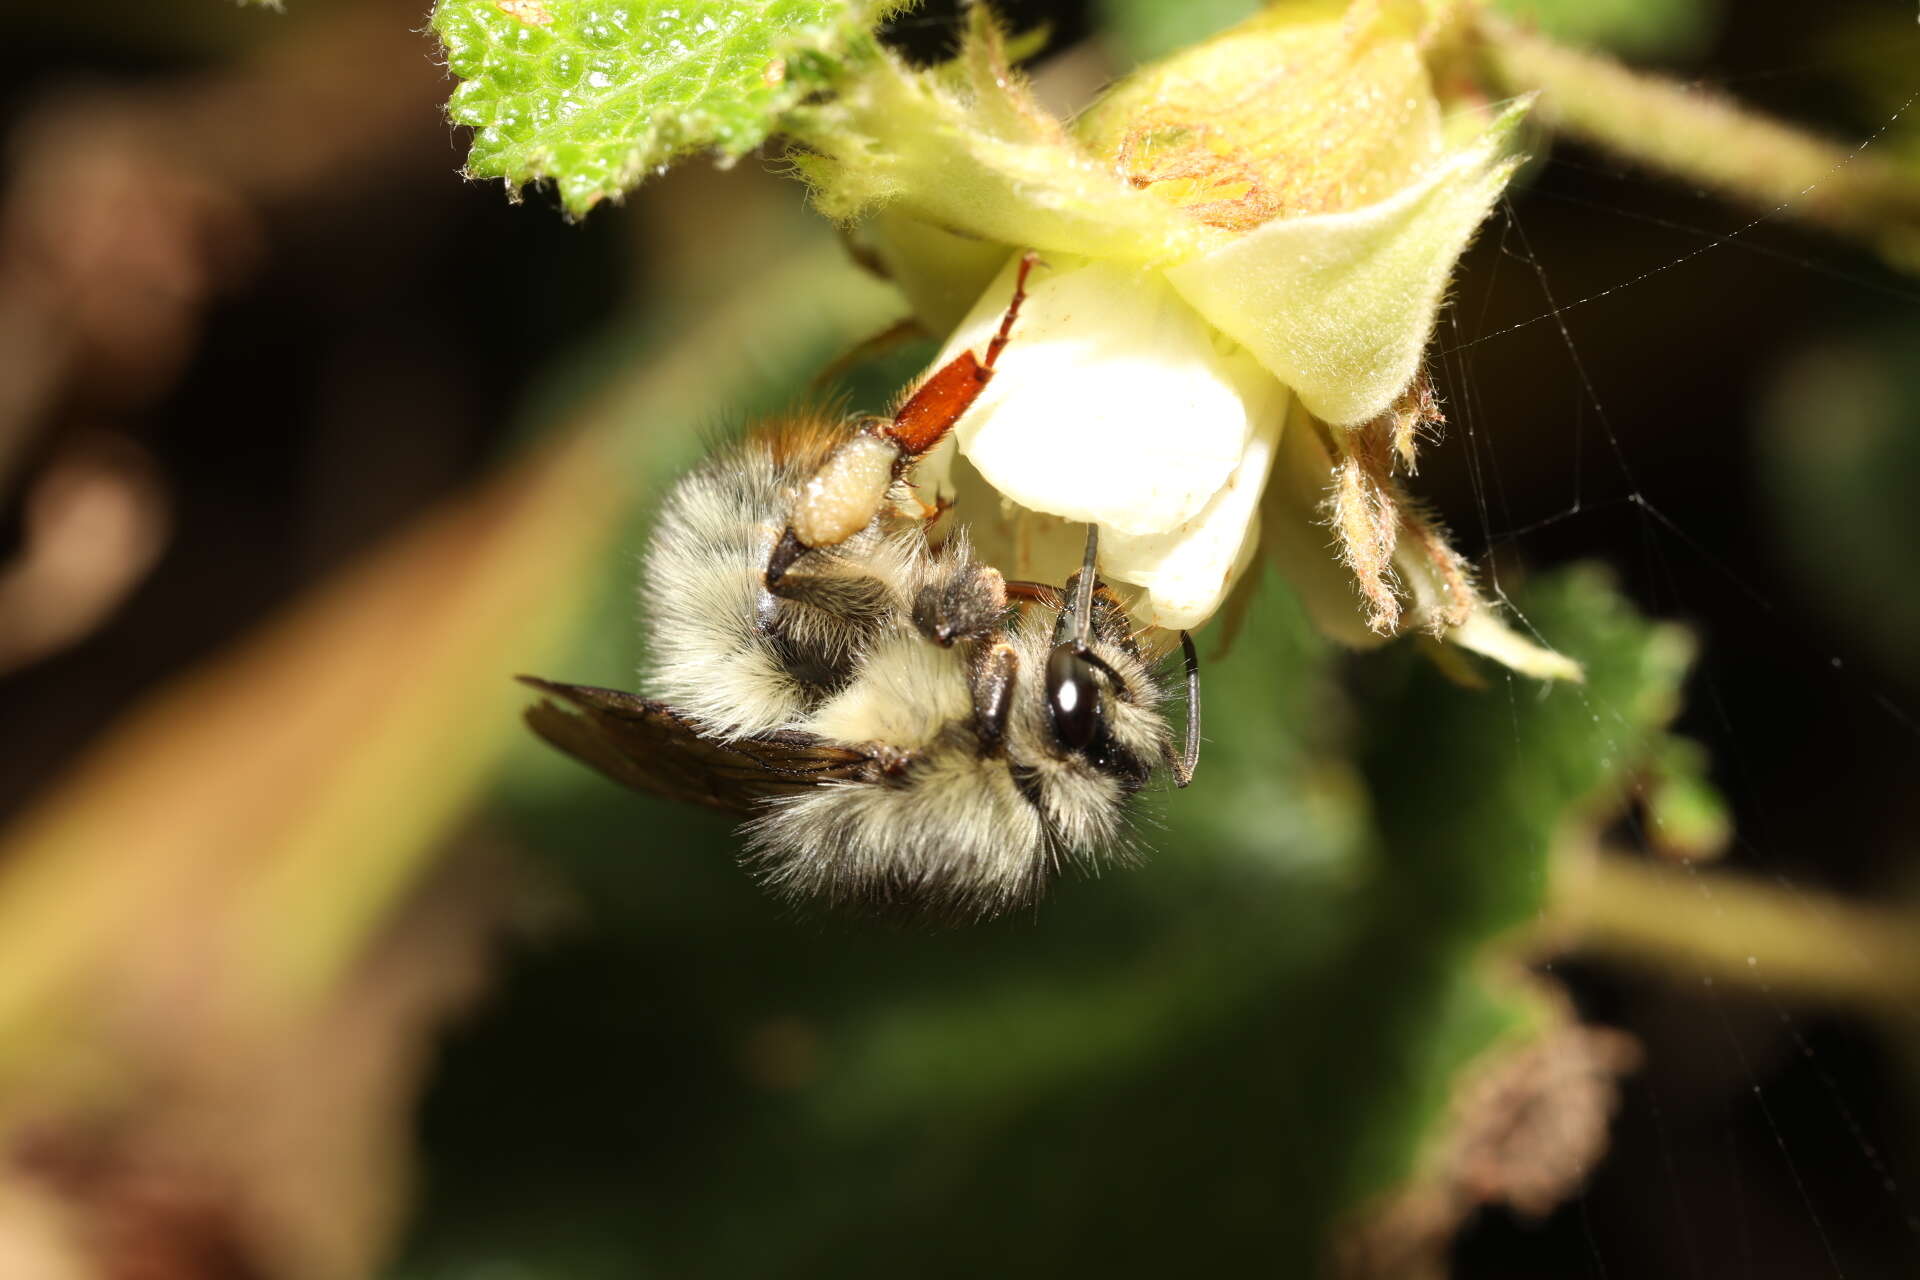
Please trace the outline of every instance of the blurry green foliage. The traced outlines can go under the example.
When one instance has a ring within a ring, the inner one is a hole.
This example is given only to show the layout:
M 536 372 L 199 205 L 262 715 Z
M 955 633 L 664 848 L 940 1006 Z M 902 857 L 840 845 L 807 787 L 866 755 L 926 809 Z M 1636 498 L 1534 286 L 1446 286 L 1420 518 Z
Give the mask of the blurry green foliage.
M 1718 17 L 1718 5 L 1711 0 L 1493 0 L 1492 7 L 1568 44 L 1643 57 L 1680 57 L 1700 49 L 1712 32 Z M 1097 0 L 1102 35 L 1127 61 L 1138 63 L 1164 57 L 1267 7 L 1259 0 Z M 1313 7 L 1311 0 L 1290 7 Z
M 1171 54 L 1249 16 L 1263 7 L 1261 0 L 1186 0 L 1182 3 L 1168 4 L 1153 0 L 1095 0 L 1102 39 L 1128 62 L 1142 63 Z
M 1596 572 L 1574 571 L 1522 596 L 1528 622 L 1590 669 L 1589 684 L 1546 688 L 1496 672 L 1486 690 L 1450 685 L 1409 646 L 1348 660 L 1318 638 L 1285 588 L 1267 583 L 1232 658 L 1206 672 L 1208 747 L 1192 790 L 1148 797 L 1140 865 L 1064 882 L 1028 916 L 935 933 L 801 911 L 768 898 L 733 861 L 739 844 L 725 819 L 632 796 L 529 740 L 500 797 L 511 826 L 586 904 L 575 932 L 519 960 L 493 1016 L 456 1045 L 427 1121 L 430 1166 L 424 1217 L 403 1276 L 437 1280 L 500 1264 L 537 1276 L 950 1274 L 1144 1269 L 1237 1261 L 1304 1275 L 1342 1215 L 1405 1178 L 1441 1118 L 1460 1068 L 1541 1023 L 1543 1007 L 1489 974 L 1486 944 L 1536 915 L 1554 831 L 1595 801 L 1612 809 L 1629 770 L 1659 748 L 1687 655 L 1678 633 L 1641 622 Z M 607 563 L 599 622 L 560 677 L 629 686 L 639 658 L 630 546 Z M 766 410 L 803 391 L 809 344 L 788 340 L 791 312 L 768 309 L 736 330 L 737 342 L 787 373 L 742 389 L 742 412 Z M 877 404 L 924 350 L 858 385 L 855 403 Z M 697 419 L 677 414 L 632 426 L 696 439 Z
M 550 178 L 568 211 L 576 215 L 635 186 L 650 171 L 692 152 L 710 149 L 725 159 L 741 156 L 766 140 L 781 113 L 825 85 L 839 59 L 867 39 L 871 28 L 898 0 L 646 0 L 613 4 L 597 0 L 439 0 L 431 24 L 444 45 L 449 69 L 459 81 L 449 106 L 453 122 L 475 129 L 467 169 L 472 176 L 502 178 L 515 187 Z
M 1733 817 L 1727 800 L 1710 780 L 1711 759 L 1705 748 L 1690 739 L 1669 736 L 1659 757 L 1649 762 L 1649 772 L 1644 781 L 1642 798 L 1646 815 L 1646 839 L 1661 850 L 1684 857 L 1709 857 L 1723 852 L 1733 837 Z
M 1603 49 L 1634 58 L 1677 59 L 1702 51 L 1721 18 L 1718 0 L 1494 0 L 1493 7 L 1553 38 L 1573 46 Z
M 1857 104 L 1857 121 L 1862 128 L 1876 128 L 1906 115 L 1914 93 L 1913 75 L 1915 15 L 1895 5 L 1838 13 L 1824 27 L 1815 62 L 1847 69 L 1839 87 Z M 1920 169 L 1920 129 L 1892 127 L 1874 137 L 1874 147 L 1913 169 Z

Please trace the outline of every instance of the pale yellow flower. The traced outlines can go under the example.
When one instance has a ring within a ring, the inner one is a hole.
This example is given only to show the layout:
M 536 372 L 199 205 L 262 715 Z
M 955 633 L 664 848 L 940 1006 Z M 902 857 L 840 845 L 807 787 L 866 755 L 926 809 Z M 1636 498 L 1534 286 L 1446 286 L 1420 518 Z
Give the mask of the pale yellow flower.
M 1353 572 L 1342 606 L 1360 626 L 1342 626 L 1324 598 L 1307 602 L 1329 631 L 1350 641 L 1412 622 L 1538 676 L 1578 676 L 1574 664 L 1512 633 L 1472 590 L 1462 563 L 1398 488 L 1422 414 L 1422 357 L 1456 262 L 1519 163 L 1515 140 L 1524 106 L 1441 105 L 1424 62 L 1429 34 L 1365 5 L 1347 16 L 1277 11 L 1121 83 L 1070 132 L 1028 98 L 981 19 L 959 64 L 934 78 L 893 66 L 833 106 L 832 125 L 809 133 L 819 152 L 803 162 L 826 209 L 844 217 L 875 213 L 866 233 L 928 324 L 952 332 L 939 361 L 984 345 L 1012 297 L 1012 258 L 1029 247 L 1042 255 L 1013 335 L 986 390 L 918 474 L 921 485 L 956 495 L 982 549 L 1012 577 L 1058 582 L 1072 567 L 1085 522 L 1099 525 L 1102 576 L 1133 589 L 1142 621 L 1173 630 L 1199 627 L 1218 609 L 1257 552 L 1262 516 L 1306 521 Z M 1276 465 L 1305 468 L 1327 502 L 1303 511 L 1269 500 Z M 1304 431 L 1314 436 L 1283 449 L 1285 434 Z M 1319 588 L 1288 571 L 1303 596 Z

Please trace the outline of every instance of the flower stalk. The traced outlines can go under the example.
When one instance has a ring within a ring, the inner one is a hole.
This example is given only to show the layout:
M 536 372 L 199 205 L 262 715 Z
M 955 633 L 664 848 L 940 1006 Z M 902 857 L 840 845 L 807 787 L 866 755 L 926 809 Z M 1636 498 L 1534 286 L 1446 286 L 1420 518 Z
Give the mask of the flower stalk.
M 1537 95 L 1535 116 L 1540 124 L 1688 182 L 1702 184 L 1763 209 L 1778 210 L 1874 245 L 1889 261 L 1908 270 L 1920 270 L 1920 176 L 1884 161 L 1860 147 L 1847 148 L 1755 113 L 1713 92 L 1631 70 L 1605 57 L 1555 44 L 1491 13 L 1480 14 L 1475 25 L 1485 80 L 1496 93 Z
M 1579 952 L 1614 959 L 1664 975 L 1690 974 L 1709 981 L 1762 990 L 1780 998 L 1912 1017 L 1920 1002 L 1920 929 L 1909 912 L 1876 907 L 1801 888 L 1778 888 L 1735 874 L 1650 861 L 1624 852 L 1571 850 L 1560 852 L 1551 903 L 1532 940 L 1536 949 Z

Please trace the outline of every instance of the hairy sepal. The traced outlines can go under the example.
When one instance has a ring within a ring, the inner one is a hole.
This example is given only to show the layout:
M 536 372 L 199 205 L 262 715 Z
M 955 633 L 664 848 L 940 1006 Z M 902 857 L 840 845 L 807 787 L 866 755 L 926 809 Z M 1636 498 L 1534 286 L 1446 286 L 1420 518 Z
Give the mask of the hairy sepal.
M 1526 102 L 1503 111 L 1472 144 L 1455 151 L 1420 180 L 1386 199 L 1348 212 L 1275 219 L 1167 271 L 1167 279 L 1208 320 L 1251 352 L 1280 381 L 1293 388 L 1313 415 L 1337 427 L 1359 426 L 1386 411 L 1416 375 L 1455 263 L 1520 162 L 1514 145 Z
M 1075 143 L 1058 120 L 1041 108 L 1006 62 L 1002 42 L 981 10 L 976 9 L 966 48 L 959 61 L 938 73 L 916 73 L 888 55 L 847 86 L 835 101 L 796 115 L 793 130 L 811 151 L 796 160 L 823 212 L 845 222 L 885 207 L 978 239 L 1140 265 L 1176 262 L 1227 238 L 1129 186 L 1116 172 Z

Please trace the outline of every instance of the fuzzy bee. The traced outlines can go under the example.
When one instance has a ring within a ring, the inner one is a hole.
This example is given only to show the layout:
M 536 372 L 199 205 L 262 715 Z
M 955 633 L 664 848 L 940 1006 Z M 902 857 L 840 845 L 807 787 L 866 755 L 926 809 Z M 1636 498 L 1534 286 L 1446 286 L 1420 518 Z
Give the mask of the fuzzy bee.
M 673 487 L 644 556 L 642 604 L 651 632 L 648 696 L 522 677 L 549 697 L 528 710 L 530 726 L 550 743 L 637 790 L 746 815 L 747 861 L 769 885 L 793 896 L 985 917 L 1031 900 L 1062 865 L 1096 868 L 1124 849 L 1130 800 L 1163 764 L 1180 787 L 1192 778 L 1199 744 L 1198 665 L 1191 640 L 1182 632 L 1189 698 L 1184 746 L 1176 751 L 1154 653 L 1140 644 L 1123 603 L 1095 581 L 1096 540 L 1090 528 L 1083 567 L 1062 587 L 1010 581 L 975 556 L 963 530 L 934 545 L 909 481 L 914 463 L 948 432 L 990 377 L 1023 301 L 1030 254 L 984 360 L 966 351 L 930 376 L 891 418 L 845 421 L 814 413 L 769 422 L 715 452 Z

